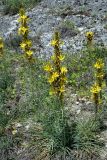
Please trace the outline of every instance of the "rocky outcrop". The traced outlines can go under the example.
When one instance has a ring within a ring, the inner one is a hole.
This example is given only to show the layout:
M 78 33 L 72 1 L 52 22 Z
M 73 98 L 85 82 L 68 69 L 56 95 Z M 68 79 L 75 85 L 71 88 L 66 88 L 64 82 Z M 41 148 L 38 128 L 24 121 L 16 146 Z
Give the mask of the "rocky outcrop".
M 94 32 L 95 34 L 95 38 L 94 36 L 95 42 L 96 42 L 106 46 L 107 44 L 107 38 L 106 34 L 107 34 L 106 24 L 107 16 L 106 11 L 107 1 L 105 0 L 71 0 L 43 0 L 42 2 L 38 4 L 35 8 L 32 9 L 27 12 L 28 15 L 31 19 L 29 24 L 31 32 L 30 31 L 30 36 L 33 40 L 33 49 L 36 54 L 42 57 L 50 57 L 48 56 L 52 54 L 52 48 L 50 45 L 50 41 L 52 37 L 53 33 L 56 28 L 60 28 L 59 29 L 63 35 L 64 46 L 62 48 L 65 53 L 73 53 L 79 50 L 83 47 L 85 40 L 85 32 L 90 30 Z M 8 46 L 12 46 L 16 50 L 19 45 L 20 41 L 20 37 L 17 36 L 18 23 L 17 21 L 18 15 L 10 16 L 8 15 L 4 16 L 0 13 L 0 35 L 4 38 L 7 45 Z

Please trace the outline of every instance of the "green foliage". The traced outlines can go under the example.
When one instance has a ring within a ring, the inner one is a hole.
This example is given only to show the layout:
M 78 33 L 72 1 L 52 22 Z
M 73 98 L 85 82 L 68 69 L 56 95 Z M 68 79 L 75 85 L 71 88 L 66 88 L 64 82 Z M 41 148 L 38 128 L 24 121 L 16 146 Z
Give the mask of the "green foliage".
M 78 122 L 77 123 L 75 137 L 75 146 L 77 150 L 81 150 L 86 152 L 87 153 L 94 153 L 98 152 L 101 147 L 103 146 L 103 142 L 99 140 L 98 136 L 99 138 L 100 129 L 101 125 L 99 119 L 97 119 L 90 117 L 92 118 L 86 119 L 88 120 L 84 119 Z
M 48 144 L 49 150 L 52 154 L 57 152 L 60 151 L 66 150 L 67 148 L 71 148 L 72 146 L 72 134 L 73 132 L 72 127 L 68 126 L 66 119 L 61 111 L 57 111 L 54 109 L 53 111 L 51 110 L 45 114 L 45 117 L 43 121 L 43 135 L 47 140 L 48 138 Z
M 93 67 L 93 66 L 98 58 L 102 58 L 105 62 L 105 60 L 107 56 L 107 52 L 106 48 L 100 47 L 94 47 L 96 48 L 89 49 L 87 48 L 83 50 L 79 53 L 75 54 L 71 56 L 67 55 L 66 60 L 68 71 L 69 81 L 68 83 L 72 85 L 74 89 L 78 91 L 83 90 L 87 90 L 87 93 L 90 88 L 90 87 L 94 80 L 94 72 L 95 74 Z
M 66 112 L 70 112 L 64 110 L 66 105 L 62 106 L 56 97 L 49 96 L 49 85 L 47 82 L 45 74 L 43 70 L 44 61 L 40 59 L 36 59 L 35 63 L 29 63 L 29 61 L 25 59 L 23 55 L 15 54 L 7 52 L 4 57 L 0 61 L 0 96 L 1 98 L 0 105 L 0 153 L 7 152 L 7 158 L 10 159 L 10 150 L 17 148 L 17 142 L 20 147 L 22 141 L 25 136 L 28 141 L 30 150 L 30 155 L 35 156 L 33 155 L 39 154 L 45 149 L 46 153 L 48 152 L 50 156 L 58 154 L 68 155 L 68 154 L 73 158 L 72 152 L 79 151 L 87 152 L 98 151 L 102 144 L 99 140 L 97 135 L 100 133 L 100 123 L 98 118 L 97 121 L 90 119 L 86 121 L 76 122 L 73 116 L 68 118 Z M 68 65 L 68 78 L 70 79 L 69 83 L 77 90 L 82 87 L 80 83 L 82 76 L 88 72 L 90 74 L 89 79 L 83 79 L 83 87 L 88 87 L 93 79 L 92 72 L 92 66 L 98 57 L 105 58 L 107 54 L 106 50 L 102 48 L 96 48 L 94 51 L 84 50 L 79 56 L 75 55 L 68 57 L 65 63 Z M 15 122 L 20 122 L 24 124 L 21 131 L 19 131 L 18 135 L 11 135 L 12 127 Z M 25 123 L 30 122 L 31 122 L 29 130 L 25 130 Z M 11 102 L 11 105 L 8 104 Z M 38 149 L 38 153 L 36 152 Z
M 75 24 L 70 20 L 65 20 L 67 21 L 63 21 L 61 25 L 64 27 L 68 28 L 69 29 L 74 29 L 75 28 Z
M 79 32 L 79 31 L 76 27 L 74 23 L 70 20 L 65 20 L 61 22 L 58 27 L 57 27 L 60 33 L 61 33 L 61 37 L 63 38 L 67 36 L 69 37 L 74 36 L 76 36 Z
M 18 13 L 21 6 L 23 5 L 23 7 L 28 8 L 32 7 L 33 6 L 38 2 L 41 0 L 3 0 L 3 4 L 5 5 L 4 12 L 6 14 L 10 13 L 8 14 L 14 14 Z
M 73 159 L 75 156 L 75 150 L 77 150 L 77 153 L 81 152 L 81 150 L 83 155 L 84 153 L 87 159 L 87 157 L 88 153 L 91 157 L 93 154 L 98 156 L 100 150 L 104 145 L 103 141 L 100 140 L 99 137 L 100 132 L 102 127 L 101 118 L 97 118 L 99 117 L 99 115 L 96 119 L 92 117 L 86 120 L 84 119 L 80 121 L 70 120 L 69 122 L 69 120 L 63 112 L 57 108 L 58 109 L 53 108 L 55 107 L 55 103 L 51 107 L 52 103 L 51 101 L 49 108 L 48 106 L 48 110 L 45 109 L 44 113 L 43 113 L 40 118 L 40 113 L 39 116 L 39 124 L 40 122 L 42 128 L 41 132 L 36 133 L 37 135 L 35 135 L 40 138 L 39 142 L 38 142 L 42 149 L 45 145 L 45 149 L 51 154 L 49 155 L 53 157 L 56 155 L 62 155 L 63 159 L 67 156 L 72 158 L 70 159 Z M 37 145 L 37 139 L 34 144 L 34 140 L 33 139 L 33 144 Z M 58 103 L 56 104 L 57 106 L 58 104 Z M 38 136 L 38 133 L 39 133 L 39 136 Z M 79 159 L 79 158 L 80 157 L 76 158 Z
M 39 150 L 43 151 L 44 149 L 47 150 L 50 157 L 55 157 L 53 156 L 62 154 L 62 158 L 64 158 L 64 155 L 69 155 L 70 157 L 70 149 L 73 148 L 74 133 L 75 127 L 75 123 L 73 122 L 70 124 L 68 124 L 68 119 L 65 114 L 60 108 L 61 108 L 60 104 L 57 100 L 52 98 L 50 101 L 48 98 L 47 102 L 48 106 L 45 106 L 45 110 L 41 112 L 40 110 L 39 113 L 36 119 L 36 120 L 40 126 L 38 130 L 35 128 L 38 126 L 34 126 L 31 132 L 31 136 L 33 140 L 29 141 L 32 143 L 29 145 L 34 146 L 38 146 Z M 40 153 L 39 158 L 40 156 L 43 153 Z M 34 150 L 33 153 L 31 154 L 34 154 Z
M 4 58 L 6 57 L 4 57 L 0 59 L 0 104 L 2 105 L 6 103 L 7 99 L 11 98 L 11 94 L 14 87 L 15 78 L 13 74 L 13 69 L 12 60 L 11 62 L 10 57 Z M 9 53 L 8 51 L 7 55 Z
M 25 60 L 21 62 L 23 64 L 20 64 L 19 69 L 17 74 L 19 78 L 19 93 L 22 98 L 23 96 L 23 100 L 19 102 L 18 106 L 17 107 L 17 118 L 23 118 L 21 119 L 27 118 L 36 114 L 39 114 L 39 110 L 40 111 L 44 110 L 48 102 L 46 100 L 49 95 L 49 86 L 47 82 L 45 75 L 44 77 L 43 65 L 43 61 L 41 60 L 36 59 L 36 62 L 34 64 L 30 64 L 29 62 Z
M 15 79 L 13 75 L 12 63 L 11 58 L 7 56 L 7 58 L 4 57 L 0 59 L 0 155 L 6 158 L 7 156 L 8 158 L 8 153 L 11 151 L 9 151 L 13 145 L 12 141 L 12 137 L 11 137 L 6 129 L 11 122 L 12 120 L 12 115 L 8 115 L 9 110 L 8 106 L 8 102 L 11 98 L 12 100 L 12 92 L 14 87 Z M 8 51 L 7 55 L 9 53 Z

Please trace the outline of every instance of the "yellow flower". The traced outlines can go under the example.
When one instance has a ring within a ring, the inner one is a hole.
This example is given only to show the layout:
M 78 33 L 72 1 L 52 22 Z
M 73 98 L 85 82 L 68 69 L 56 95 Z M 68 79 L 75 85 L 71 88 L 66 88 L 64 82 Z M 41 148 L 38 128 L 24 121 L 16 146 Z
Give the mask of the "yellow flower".
M 27 47 L 31 47 L 32 45 L 32 41 L 31 40 L 27 40 L 26 43 Z
M 63 74 L 67 73 L 67 68 L 65 67 L 61 67 L 61 73 Z
M 27 56 L 30 57 L 33 55 L 33 51 L 30 50 L 26 52 Z
M 29 19 L 28 16 L 24 15 L 20 17 L 22 18 L 20 19 L 27 19 L 28 20 Z
M 93 32 L 89 31 L 90 32 L 86 32 L 86 36 L 88 37 L 89 36 L 93 36 L 95 34 Z
M 48 72 L 51 72 L 53 69 L 51 64 L 48 64 L 44 66 L 44 70 Z
M 52 75 L 53 78 L 55 79 L 59 77 L 59 74 L 56 72 L 55 71 Z
M 52 40 L 51 42 L 51 46 L 57 46 L 58 45 L 58 41 L 56 40 Z
M 54 80 L 56 80 L 59 76 L 60 75 L 56 72 L 54 72 L 50 78 L 49 77 L 48 81 L 50 84 L 54 82 Z
M 60 42 L 57 40 L 52 40 L 51 42 L 51 46 L 58 46 L 59 44 L 62 45 L 65 43 L 61 41 Z
M 66 58 L 65 57 L 64 55 L 60 55 L 59 58 L 60 61 L 62 61 Z
M 60 59 L 58 60 L 62 61 L 66 58 L 65 57 L 64 55 L 61 55 L 57 57 Z M 55 60 L 56 56 L 54 55 L 52 55 L 51 58 L 53 61 Z
M 54 78 L 52 77 L 51 76 L 48 80 L 48 81 L 50 84 L 54 82 Z
M 20 18 L 18 20 L 18 22 L 20 22 L 24 23 L 30 19 L 25 15 L 24 15 L 20 16 Z
M 98 59 L 94 66 L 96 69 L 100 69 L 104 67 L 104 63 L 103 63 L 102 59 Z
M 18 31 L 19 35 L 25 35 L 28 31 L 28 27 L 20 27 Z
M 93 93 L 97 94 L 101 91 L 101 87 L 99 87 L 99 86 L 96 82 L 91 88 L 90 92 L 91 91 Z
M 27 41 L 23 41 L 20 45 L 20 46 L 24 51 L 26 48 L 30 48 L 32 45 L 32 41 L 30 40 L 25 40 Z
M 94 33 L 90 31 L 86 33 L 86 36 L 89 41 L 92 41 L 94 34 Z
M 61 93 L 65 92 L 65 87 L 63 86 L 62 85 L 60 89 L 59 87 L 59 92 Z
M 24 51 L 26 47 L 26 43 L 24 42 L 23 42 L 20 44 L 20 46 Z

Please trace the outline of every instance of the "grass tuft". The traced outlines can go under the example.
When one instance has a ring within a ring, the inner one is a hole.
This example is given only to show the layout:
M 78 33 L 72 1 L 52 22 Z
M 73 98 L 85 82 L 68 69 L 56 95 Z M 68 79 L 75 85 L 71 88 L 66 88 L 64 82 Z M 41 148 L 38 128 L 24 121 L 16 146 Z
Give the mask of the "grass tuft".
M 23 6 L 25 8 L 31 8 L 39 2 L 41 1 L 39 0 L 2 0 L 2 2 L 4 6 L 4 14 L 9 14 L 13 15 L 18 13 L 21 6 Z

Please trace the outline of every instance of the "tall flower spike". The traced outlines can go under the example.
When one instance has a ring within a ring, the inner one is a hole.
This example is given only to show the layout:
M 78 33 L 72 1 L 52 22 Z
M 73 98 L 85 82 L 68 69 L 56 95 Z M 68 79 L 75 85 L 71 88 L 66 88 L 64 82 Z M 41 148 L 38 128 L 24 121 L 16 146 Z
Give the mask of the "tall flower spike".
M 62 103 L 63 99 L 63 98 L 65 90 L 66 77 L 67 69 L 66 67 L 62 65 L 62 60 L 63 62 L 65 57 L 61 52 L 60 45 L 63 43 L 60 41 L 60 37 L 58 32 L 55 32 L 54 36 L 51 42 L 51 46 L 53 46 L 54 50 L 54 54 L 51 58 L 51 62 L 46 64 L 44 67 L 44 69 L 49 75 L 48 81 L 50 84 L 50 88 L 51 88 L 49 93 L 51 94 L 49 95 L 57 95 L 58 98 L 59 96 L 59 98 Z
M 23 51 L 28 60 L 30 61 L 34 60 L 32 59 L 33 55 L 33 51 L 31 49 L 32 45 L 32 41 L 30 40 L 29 40 L 28 36 L 29 32 L 29 28 L 27 23 L 29 19 L 27 15 L 26 16 L 25 11 L 22 7 L 19 12 L 20 17 L 19 18 L 18 20 L 20 24 L 20 28 L 18 30 L 19 35 L 23 36 L 22 37 L 22 41 L 20 45 L 20 47 Z
M 104 77 L 104 63 L 102 59 L 98 59 L 94 65 L 94 67 L 96 70 L 95 71 L 96 73 L 95 74 L 96 80 L 100 88 L 101 87 L 102 89 Z M 100 99 L 102 99 L 102 91 L 100 91 Z
M 99 96 L 100 90 L 101 92 L 101 88 L 96 82 L 91 88 L 91 90 L 89 91 L 91 91 L 93 95 L 93 99 L 95 104 L 95 114 L 97 114 L 98 110 L 98 106 L 100 102 Z
M 95 76 L 96 80 L 96 83 L 92 86 L 90 91 L 91 91 L 93 95 L 93 99 L 95 104 L 95 110 L 96 108 L 95 113 L 99 112 L 98 111 L 98 106 L 102 100 L 102 86 L 104 77 L 104 73 L 103 68 L 104 70 L 104 64 L 102 59 L 98 59 L 94 65 L 94 67 L 96 70 Z

